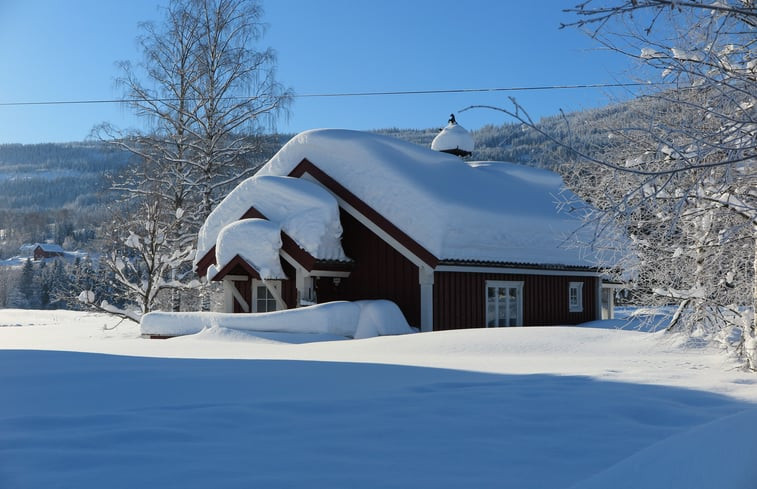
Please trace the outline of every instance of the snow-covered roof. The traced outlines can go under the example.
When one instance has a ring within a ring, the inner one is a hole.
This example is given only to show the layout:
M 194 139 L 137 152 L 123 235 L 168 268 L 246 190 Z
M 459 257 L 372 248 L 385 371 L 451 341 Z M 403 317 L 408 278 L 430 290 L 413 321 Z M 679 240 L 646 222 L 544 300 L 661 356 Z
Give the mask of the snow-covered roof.
M 64 249 L 60 245 L 56 244 L 44 243 L 40 243 L 39 246 L 43 251 L 53 253 L 64 253 Z
M 304 132 L 294 137 L 259 171 L 258 176 L 286 176 L 305 158 L 362 200 L 440 260 L 468 260 L 547 265 L 596 266 L 596 259 L 586 256 L 576 247 L 566 246 L 565 240 L 582 225 L 580 218 L 558 210 L 556 203 L 561 192 L 567 192 L 560 176 L 551 171 L 504 162 L 464 162 L 460 158 L 386 136 L 348 130 L 321 129 Z
M 338 204 L 333 196 L 319 185 L 305 180 L 283 176 L 266 176 L 258 174 L 242 182 L 213 210 L 200 230 L 198 237 L 198 250 L 195 260 L 195 264 L 207 254 L 215 245 L 224 227 L 238 220 L 252 207 L 284 231 L 301 247 L 315 258 L 326 260 L 346 260 L 340 241 L 342 230 L 339 220 Z
M 42 251 L 52 253 L 65 253 L 65 250 L 61 246 L 57 244 L 47 243 L 34 243 L 32 244 L 26 244 L 21 246 L 20 250 L 24 252 L 30 252 L 34 250 L 39 247 Z
M 451 122 L 441 130 L 431 143 L 431 149 L 437 151 L 446 151 L 457 150 L 468 153 L 472 153 L 474 146 L 474 142 L 470 133 L 457 123 Z

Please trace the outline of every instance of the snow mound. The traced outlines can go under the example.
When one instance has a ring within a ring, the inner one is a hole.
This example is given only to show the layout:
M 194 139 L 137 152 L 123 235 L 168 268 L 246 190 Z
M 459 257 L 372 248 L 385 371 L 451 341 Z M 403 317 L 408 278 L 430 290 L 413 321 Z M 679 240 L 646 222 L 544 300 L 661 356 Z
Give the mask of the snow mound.
M 754 488 L 757 477 L 754 457 L 757 439 L 757 377 L 741 369 L 718 348 L 670 348 L 662 334 L 572 327 L 486 328 L 448 331 L 357 341 L 319 341 L 327 335 L 248 332 L 211 326 L 199 334 L 166 341 L 140 340 L 138 326 L 107 315 L 72 311 L 0 309 L 0 389 L 6 396 L 0 406 L 0 488 L 134 489 L 158 487 L 192 489 L 247 487 L 310 487 L 381 489 L 392 487 L 562 489 L 578 484 L 577 488 Z
M 252 206 L 269 220 L 276 223 L 300 246 L 317 259 L 334 260 L 346 260 L 340 241 L 342 230 L 339 220 L 338 204 L 330 193 L 318 185 L 308 181 L 284 176 L 271 176 L 255 175 L 239 184 L 209 215 L 198 234 L 198 249 L 194 265 L 211 250 L 225 225 L 240 219 Z
M 591 230 L 582 231 L 582 208 L 572 212 L 557 209 L 558 200 L 578 198 L 565 189 L 561 178 L 554 172 L 507 163 L 468 164 L 455 156 L 389 137 L 349 130 L 319 129 L 304 132 L 294 137 L 260 170 L 259 175 L 288 175 L 305 157 L 440 259 L 585 266 L 614 263 L 565 242 L 569 238 L 589 243 Z
M 408 326 L 402 313 L 398 306 L 393 302 L 385 300 L 364 300 L 355 302 L 360 306 L 360 314 L 354 337 L 356 339 L 392 335 L 399 335 L 408 333 Z
M 231 342 L 243 344 L 276 345 L 297 344 L 301 344 L 325 341 L 336 341 L 345 340 L 345 337 L 331 334 L 301 333 L 292 333 L 266 332 L 231 329 L 219 326 L 212 326 L 204 329 L 200 332 L 196 334 L 176 339 L 179 340 L 193 341 L 200 340 L 218 342 Z
M 471 153 L 474 148 L 474 140 L 468 131 L 458 124 L 454 123 L 449 123 L 434 139 L 431 144 L 431 149 L 437 151 L 447 151 L 456 149 Z
M 257 271 L 262 279 L 287 279 L 281 267 L 279 252 L 282 244 L 281 239 L 281 230 L 278 223 L 260 219 L 244 219 L 229 224 L 222 229 L 217 238 L 216 251 L 216 266 L 209 269 L 209 274 L 214 275 L 227 264 L 238 255 Z
M 636 489 L 642 487 L 705 489 L 720 487 L 727 487 L 731 489 L 753 489 L 757 480 L 757 467 L 754 463 L 754 455 L 757 451 L 757 408 L 719 419 L 665 439 L 638 452 L 610 468 L 576 485 L 571 489 Z
M 144 315 L 141 320 L 141 333 L 145 335 L 178 336 L 198 334 L 206 328 L 221 327 L 231 330 L 286 333 L 311 334 L 323 334 L 354 338 L 364 338 L 385 335 L 405 334 L 414 332 L 396 305 L 390 301 L 379 300 L 354 302 L 338 301 L 299 308 L 265 313 L 243 314 L 194 312 L 152 312 Z

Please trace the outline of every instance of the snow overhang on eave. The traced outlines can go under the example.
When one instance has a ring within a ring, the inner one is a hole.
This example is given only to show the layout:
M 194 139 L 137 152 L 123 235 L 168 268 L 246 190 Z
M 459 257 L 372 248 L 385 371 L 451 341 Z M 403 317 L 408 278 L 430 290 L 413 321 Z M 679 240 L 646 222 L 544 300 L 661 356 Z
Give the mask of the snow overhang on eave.
M 282 245 L 281 251 L 286 253 L 287 257 L 291 258 L 290 263 L 294 266 L 303 269 L 308 272 L 316 271 L 313 275 L 318 275 L 317 271 L 351 272 L 355 262 L 349 261 L 325 260 L 317 259 L 304 249 L 298 245 L 294 239 L 289 236 L 285 231 L 281 231 Z M 199 276 L 204 277 L 211 265 L 216 265 L 216 248 L 214 245 L 197 263 L 195 270 Z M 253 207 L 250 207 L 239 219 L 268 219 L 263 214 Z M 210 280 L 221 280 L 215 278 L 218 274 Z

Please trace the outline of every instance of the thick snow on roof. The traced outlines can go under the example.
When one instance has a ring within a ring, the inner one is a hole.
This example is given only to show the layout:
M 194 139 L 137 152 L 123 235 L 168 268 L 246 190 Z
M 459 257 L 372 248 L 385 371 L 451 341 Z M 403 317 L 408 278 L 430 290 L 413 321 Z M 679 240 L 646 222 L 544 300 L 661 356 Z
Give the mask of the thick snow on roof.
M 61 245 L 49 243 L 35 243 L 31 244 L 27 244 L 23 245 L 19 248 L 22 252 L 29 253 L 33 252 L 38 246 L 41 249 L 46 252 L 65 253 L 65 251 Z
M 450 122 L 434 139 L 431 144 L 431 149 L 437 151 L 441 151 L 457 149 L 471 153 L 474 148 L 474 142 L 472 137 L 468 131 L 458 124 Z
M 38 245 L 43 251 L 47 252 L 64 253 L 64 249 L 60 245 L 56 244 L 45 243 L 41 243 Z
M 195 260 L 195 265 L 215 245 L 220 232 L 226 225 L 239 219 L 250 207 L 254 207 L 268 219 L 276 223 L 300 246 L 316 258 L 330 260 L 346 260 L 340 241 L 342 231 L 337 202 L 331 194 L 320 186 L 309 181 L 282 176 L 268 176 L 256 175 L 239 184 L 211 213 L 198 234 L 198 250 Z
M 321 129 L 301 133 L 288 142 L 260 171 L 259 175 L 286 175 L 305 157 L 405 232 L 439 259 L 587 266 L 597 265 L 595 260 L 584 256 L 580 249 L 565 245 L 565 239 L 582 226 L 580 219 L 557 211 L 558 194 L 565 191 L 561 177 L 551 171 L 502 162 L 466 163 L 457 157 L 385 136 L 347 130 Z
M 216 243 L 216 266 L 209 267 L 209 274 L 211 278 L 237 255 L 244 260 L 259 273 L 262 279 L 285 279 L 286 277 L 281 267 L 279 254 L 281 246 L 281 229 L 279 223 L 260 219 L 243 219 L 227 225 L 219 233 Z

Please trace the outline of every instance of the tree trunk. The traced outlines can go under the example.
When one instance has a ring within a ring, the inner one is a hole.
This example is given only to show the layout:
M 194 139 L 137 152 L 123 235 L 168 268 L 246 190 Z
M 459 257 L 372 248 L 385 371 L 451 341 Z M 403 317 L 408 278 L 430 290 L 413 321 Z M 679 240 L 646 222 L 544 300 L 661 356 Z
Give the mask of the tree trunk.
M 752 336 L 757 336 L 757 224 L 753 224 L 753 237 L 754 241 L 753 254 L 753 278 L 752 283 L 753 287 L 752 294 L 752 313 L 751 332 Z

